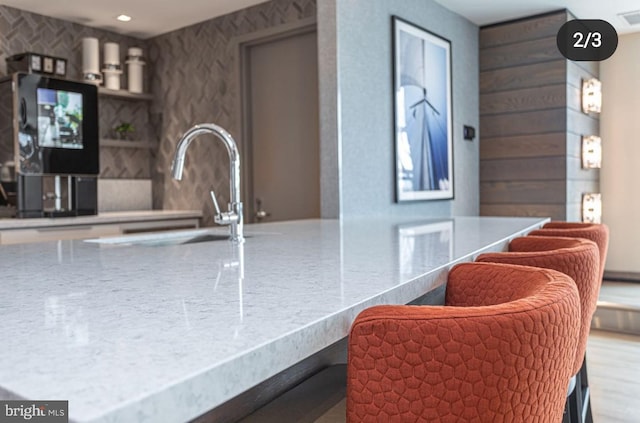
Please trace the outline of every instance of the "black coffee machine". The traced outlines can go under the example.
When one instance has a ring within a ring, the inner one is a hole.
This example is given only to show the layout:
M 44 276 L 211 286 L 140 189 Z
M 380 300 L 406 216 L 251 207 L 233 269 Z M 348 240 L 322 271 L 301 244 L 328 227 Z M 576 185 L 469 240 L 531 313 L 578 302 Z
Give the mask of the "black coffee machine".
M 36 74 L 16 73 L 0 81 L 0 202 L 16 206 L 16 216 L 21 218 L 90 215 L 97 213 L 97 179 L 99 172 L 98 104 L 96 86 L 67 80 L 56 79 Z

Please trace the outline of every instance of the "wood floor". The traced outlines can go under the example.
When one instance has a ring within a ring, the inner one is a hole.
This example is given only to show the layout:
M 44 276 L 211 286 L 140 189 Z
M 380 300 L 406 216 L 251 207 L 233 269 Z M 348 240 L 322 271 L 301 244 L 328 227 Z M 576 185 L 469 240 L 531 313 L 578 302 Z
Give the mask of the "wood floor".
M 640 423 L 640 337 L 596 330 L 592 330 L 588 341 L 587 360 L 594 423 Z
M 592 329 L 588 342 L 587 361 L 589 380 L 592 392 L 592 410 L 595 423 L 635 423 L 640 422 L 640 336 Z M 598 301 L 606 303 L 609 310 L 617 305 L 623 310 L 640 309 L 640 283 L 635 283 L 611 281 L 603 281 Z M 619 324 L 634 328 L 638 327 L 637 321 L 640 314 L 636 312 L 632 312 L 623 317 L 630 321 L 620 321 Z M 596 311 L 594 318 L 594 324 L 598 314 L 603 314 Z

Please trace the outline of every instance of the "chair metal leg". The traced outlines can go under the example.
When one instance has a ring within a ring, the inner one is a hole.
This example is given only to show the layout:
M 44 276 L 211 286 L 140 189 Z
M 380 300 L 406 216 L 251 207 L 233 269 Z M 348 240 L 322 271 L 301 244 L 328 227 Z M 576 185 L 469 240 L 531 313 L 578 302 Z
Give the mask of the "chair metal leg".
M 586 414 L 584 421 L 584 423 L 593 423 L 593 419 L 590 405 L 590 401 L 587 405 Z
M 565 407 L 563 415 L 562 423 L 571 423 L 570 416 L 569 405 L 568 396 L 565 405 Z
M 575 421 L 574 414 L 575 416 L 575 411 L 576 391 L 579 386 L 579 380 L 578 378 L 579 374 L 575 374 L 577 375 L 572 376 L 569 383 L 563 416 L 562 423 L 574 423 Z
M 590 390 L 588 380 L 586 355 L 585 355 L 582 366 L 579 373 L 580 378 L 580 382 L 582 393 L 582 411 L 581 413 L 582 423 L 593 423 L 593 421 L 590 403 Z
M 576 375 L 576 385 L 573 391 L 567 399 L 571 423 L 584 423 L 582 416 L 583 403 L 582 405 L 583 395 L 582 386 L 580 378 L 580 371 Z
M 592 414 L 590 404 L 590 391 L 586 366 L 586 355 L 581 368 L 576 375 L 576 387 L 567 399 L 567 404 L 564 410 L 568 409 L 569 413 L 569 418 L 571 423 L 593 423 Z

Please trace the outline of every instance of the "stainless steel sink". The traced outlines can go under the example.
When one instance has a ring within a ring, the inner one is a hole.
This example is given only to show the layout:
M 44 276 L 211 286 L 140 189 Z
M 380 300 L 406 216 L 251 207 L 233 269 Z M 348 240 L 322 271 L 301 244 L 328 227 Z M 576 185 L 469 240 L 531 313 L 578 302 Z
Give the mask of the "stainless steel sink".
M 191 230 L 171 231 L 129 235 L 88 239 L 84 240 L 86 242 L 117 246 L 150 246 L 154 247 L 161 246 L 176 245 L 216 241 L 230 240 L 229 234 L 214 230 L 208 229 Z

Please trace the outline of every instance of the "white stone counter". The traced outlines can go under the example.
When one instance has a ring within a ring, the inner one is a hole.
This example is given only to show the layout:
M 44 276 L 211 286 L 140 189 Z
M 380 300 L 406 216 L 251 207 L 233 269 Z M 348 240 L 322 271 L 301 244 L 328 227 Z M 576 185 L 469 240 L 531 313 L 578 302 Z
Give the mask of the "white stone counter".
M 503 249 L 508 240 L 540 226 L 546 218 L 457 218 L 448 220 L 373 220 L 359 221 L 311 220 L 246 226 L 247 241 L 240 246 L 225 241 L 169 246 L 118 246 L 72 241 L 63 241 L 0 247 L 0 272 L 3 281 L 0 299 L 0 399 L 69 400 L 70 419 L 75 422 L 179 422 L 191 420 L 346 336 L 356 314 L 367 307 L 382 303 L 404 304 L 441 285 L 451 264 L 473 259 L 479 252 Z
M 202 211 L 186 210 L 147 210 L 143 211 L 131 211 L 103 212 L 96 215 L 86 216 L 63 217 L 49 218 L 28 218 L 24 219 L 8 218 L 0 219 L 0 230 L 22 229 L 33 228 L 48 228 L 69 226 L 107 224 L 177 219 L 198 219 L 202 217 Z

